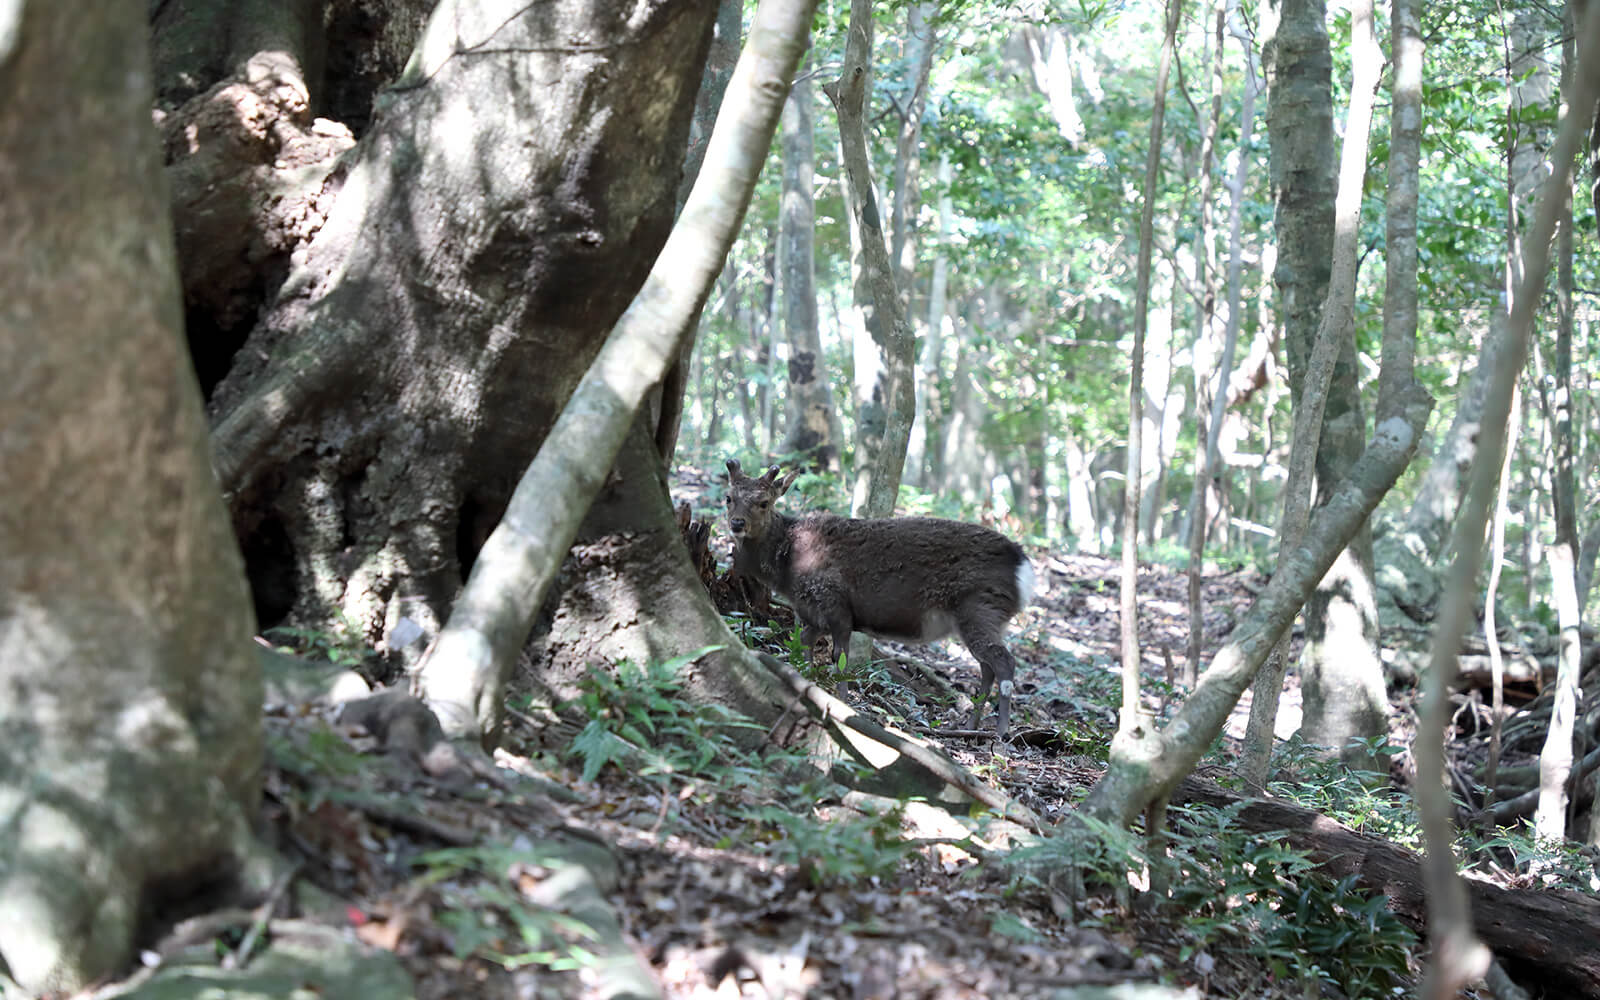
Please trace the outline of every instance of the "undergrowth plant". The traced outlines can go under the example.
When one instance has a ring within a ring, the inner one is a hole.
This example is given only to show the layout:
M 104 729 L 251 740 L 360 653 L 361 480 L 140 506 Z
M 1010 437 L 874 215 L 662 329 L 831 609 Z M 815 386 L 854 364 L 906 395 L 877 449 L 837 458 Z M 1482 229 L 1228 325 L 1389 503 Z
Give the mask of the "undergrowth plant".
M 594 929 L 576 916 L 534 903 L 519 887 L 525 872 L 571 861 L 550 858 L 533 848 L 498 844 L 485 845 L 443 849 L 420 854 L 415 863 L 425 869 L 416 886 L 434 888 L 441 897 L 443 907 L 435 912 L 435 920 L 450 933 L 453 952 L 458 959 L 474 956 L 512 970 L 533 965 L 561 973 L 593 966 L 598 959 L 591 946 L 598 936 Z
M 582 762 L 582 780 L 594 781 L 610 764 L 657 787 L 663 800 L 663 812 L 702 789 L 730 803 L 725 812 L 745 824 L 739 832 L 723 837 L 715 846 L 725 849 L 741 842 L 797 869 L 813 887 L 844 885 L 893 872 L 911 847 L 904 843 L 901 812 L 893 809 L 877 816 L 818 819 L 815 804 L 835 796 L 838 788 L 812 765 L 805 754 L 739 739 L 741 733 L 763 728 L 725 707 L 697 703 L 683 696 L 681 669 L 708 649 L 683 657 L 642 667 L 625 661 L 613 671 L 591 669 L 572 704 L 590 718 L 570 747 L 569 754 Z
M 808 812 L 796 812 L 784 807 L 771 805 L 760 808 L 755 817 L 782 831 L 785 836 L 769 845 L 768 852 L 778 863 L 796 865 L 802 877 L 812 888 L 850 887 L 874 878 L 886 877 L 896 872 L 911 849 L 903 838 L 901 810 L 890 810 L 878 815 L 822 819 Z
M 721 647 L 708 648 L 644 668 L 624 660 L 611 671 L 592 667 L 579 685 L 580 695 L 572 702 L 590 719 L 573 743 L 570 753 L 582 761 L 582 780 L 593 781 L 608 764 L 617 763 L 631 773 L 653 780 L 666 793 L 675 785 L 699 777 L 727 777 L 729 766 L 749 762 L 736 733 L 761 728 L 745 716 L 719 704 L 698 702 L 684 696 L 681 672 L 685 665 Z
M 328 629 L 280 625 L 265 630 L 262 634 L 280 650 L 306 659 L 329 662 L 351 669 L 359 667 L 373 652 L 358 626 L 346 619 L 341 619 Z
M 1182 950 L 1185 959 L 1200 951 L 1232 951 L 1264 959 L 1275 974 L 1301 983 L 1312 996 L 1325 984 L 1351 997 L 1387 997 L 1410 971 L 1410 958 L 1417 946 L 1416 936 L 1389 910 L 1385 896 L 1360 889 L 1353 876 L 1335 879 L 1323 872 L 1311 858 L 1273 835 L 1246 831 L 1234 823 L 1245 802 L 1223 807 L 1188 805 L 1172 809 L 1170 901 L 1193 940 Z
M 1461 839 L 1467 842 L 1462 845 L 1468 856 L 1481 856 L 1493 851 L 1505 852 L 1510 858 L 1509 868 L 1534 875 L 1545 888 L 1557 888 L 1593 894 L 1600 891 L 1600 867 L 1591 851 L 1574 841 L 1542 838 L 1526 827 L 1497 827 L 1492 835 L 1482 840 L 1470 841 L 1471 834 L 1464 833 Z
M 1372 834 L 1413 849 L 1421 849 L 1421 833 L 1412 798 L 1390 784 L 1386 773 L 1356 769 L 1328 756 L 1325 748 L 1308 745 L 1296 733 L 1273 756 L 1273 771 L 1281 776 L 1267 783 L 1270 794 L 1320 812 L 1355 830 Z M 1359 742 L 1367 754 L 1383 762 L 1404 749 L 1389 743 L 1385 735 Z

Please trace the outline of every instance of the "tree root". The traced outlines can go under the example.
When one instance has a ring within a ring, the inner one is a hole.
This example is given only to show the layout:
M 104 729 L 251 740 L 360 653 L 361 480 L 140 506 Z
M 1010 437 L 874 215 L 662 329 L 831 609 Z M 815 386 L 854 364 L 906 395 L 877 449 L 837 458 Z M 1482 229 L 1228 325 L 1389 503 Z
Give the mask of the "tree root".
M 1034 833 L 1042 832 L 1044 824 L 1033 812 L 982 781 L 932 746 L 873 722 L 769 654 L 758 653 L 761 663 L 824 728 L 842 751 L 872 766 L 877 783 L 889 794 L 920 794 L 951 804 L 961 801 L 977 802 Z

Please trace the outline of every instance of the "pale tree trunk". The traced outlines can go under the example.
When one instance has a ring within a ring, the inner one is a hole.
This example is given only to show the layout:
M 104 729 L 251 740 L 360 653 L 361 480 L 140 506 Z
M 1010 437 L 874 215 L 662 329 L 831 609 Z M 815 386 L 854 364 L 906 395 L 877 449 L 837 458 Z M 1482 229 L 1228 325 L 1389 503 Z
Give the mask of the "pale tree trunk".
M 1441 554 L 1458 510 L 1479 445 L 1478 441 L 1484 400 L 1493 371 L 1502 363 L 1499 352 L 1503 342 L 1503 313 L 1493 308 L 1489 330 L 1484 336 L 1479 358 L 1458 394 L 1450 425 L 1438 442 L 1421 480 L 1417 495 L 1406 515 L 1404 531 L 1412 540 L 1418 556 L 1431 563 Z
M 787 431 L 780 449 L 816 469 L 837 469 L 843 432 L 832 394 L 818 327 L 815 272 L 814 139 L 814 103 L 809 79 L 801 79 L 793 85 L 783 112 L 782 128 L 783 172 L 780 227 L 785 266 L 782 278 L 784 327 L 789 345 Z
M 895 283 L 867 149 L 864 118 L 870 88 L 873 17 L 871 0 L 852 0 L 845 53 L 839 79 L 823 87 L 837 111 L 851 227 L 857 238 L 860 257 L 855 302 L 872 346 L 869 370 L 864 373 L 859 351 L 857 381 L 865 388 L 857 402 L 857 445 L 851 514 L 863 517 L 883 517 L 893 514 L 915 410 L 914 385 L 914 341 Z
M 952 403 L 943 438 L 942 476 L 939 484 L 941 491 L 966 499 L 981 497 L 985 488 L 983 483 L 978 436 L 984 417 L 982 394 L 976 384 L 974 373 L 983 371 L 987 363 L 987 349 L 971 343 L 961 343 L 960 334 L 967 329 L 966 324 L 957 324 L 957 358 L 951 384 Z
M 907 7 L 907 25 L 904 54 L 909 76 L 910 97 L 905 107 L 900 109 L 901 121 L 893 170 L 890 253 L 897 288 L 909 297 L 915 272 L 916 252 L 915 226 L 920 197 L 920 143 L 923 115 L 927 100 L 931 67 L 937 44 L 937 32 L 932 20 L 937 11 L 936 5 L 928 3 L 913 3 Z
M 1258 88 L 1250 40 L 1238 22 L 1238 0 L 1230 0 L 1218 17 L 1218 72 L 1221 73 L 1223 46 L 1221 36 L 1224 19 L 1228 22 L 1231 32 L 1239 41 L 1245 62 L 1246 82 L 1241 111 L 1239 153 L 1234 176 L 1228 186 L 1230 202 L 1226 326 L 1221 356 L 1216 366 L 1216 387 L 1211 396 L 1204 443 L 1197 455 L 1196 470 L 1188 514 L 1189 565 L 1187 572 L 1190 623 L 1183 680 L 1191 688 L 1197 679 L 1203 635 L 1203 609 L 1201 605 L 1201 577 L 1208 522 L 1206 501 L 1213 488 L 1221 497 L 1223 487 L 1220 445 L 1241 321 L 1242 273 L 1242 204 L 1249 163 L 1255 104 Z
M 1066 27 L 1060 25 L 1030 26 L 1021 30 L 1035 87 L 1045 96 L 1050 113 L 1062 137 L 1070 144 L 1075 145 L 1084 139 L 1085 125 L 1078 111 L 1073 89 L 1073 74 L 1072 45 Z
M 1355 464 L 1364 431 L 1354 361 L 1354 303 L 1361 201 L 1373 101 L 1383 62 L 1368 1 L 1352 8 L 1352 86 L 1339 172 L 1331 254 L 1332 270 L 1313 338 L 1296 342 L 1308 330 L 1288 328 L 1291 388 L 1298 385 L 1290 467 L 1279 530 L 1279 554 L 1298 545 L 1308 519 L 1314 468 L 1322 501 L 1329 496 L 1343 470 Z M 1373 597 L 1370 534 L 1361 528 L 1306 610 L 1306 651 L 1302 666 L 1306 739 L 1339 752 L 1354 763 L 1370 763 L 1366 752 L 1346 746 L 1349 738 L 1380 733 L 1388 710 L 1382 668 L 1377 653 L 1377 616 Z M 1241 769 L 1247 781 L 1259 786 L 1267 776 L 1287 650 L 1286 640 L 1256 680 Z M 1280 100 L 1268 121 L 1274 132 L 1274 176 L 1279 187 L 1279 275 L 1289 249 L 1283 218 L 1295 176 L 1326 162 L 1326 145 L 1319 151 L 1309 144 L 1314 134 L 1291 134 L 1283 117 L 1289 106 Z M 1327 52 L 1320 2 L 1296 12 L 1295 35 L 1312 43 L 1306 51 Z M 1291 21 L 1287 3 L 1275 43 L 1282 53 Z M 1292 316 L 1291 295 L 1284 293 L 1285 313 Z M 1320 56 L 1316 75 L 1323 80 Z
M 1549 728 L 1541 751 L 1539 767 L 1539 796 L 1535 816 L 1535 833 L 1542 838 L 1558 842 L 1566 837 L 1566 818 L 1569 801 L 1567 785 L 1571 775 L 1574 753 L 1574 726 L 1579 696 L 1581 649 L 1574 557 L 1571 547 L 1559 542 L 1546 549 L 1560 634 L 1560 651 Z
M 1577 579 L 1578 546 L 1574 492 L 1572 406 L 1572 335 L 1573 253 L 1571 191 L 1567 187 L 1562 193 L 1557 242 L 1557 325 L 1552 377 L 1539 383 L 1554 382 L 1555 400 L 1546 400 L 1544 411 L 1552 430 L 1554 462 L 1552 490 L 1556 538 L 1546 551 L 1561 638 L 1556 683 L 1549 728 L 1540 758 L 1540 794 L 1535 816 L 1536 834 L 1555 841 L 1566 837 L 1567 789 L 1574 754 L 1573 731 L 1579 697 L 1581 645 L 1579 630 L 1582 610 Z M 1570 96 L 1575 52 L 1570 36 L 1563 46 L 1562 93 Z M 1566 23 L 1573 22 L 1569 8 Z
M 938 177 L 940 187 L 939 208 L 939 230 L 929 287 L 926 334 L 918 360 L 916 388 L 916 415 L 907 449 L 906 478 L 913 485 L 927 489 L 937 489 L 942 479 L 942 451 L 943 407 L 940 382 L 948 295 L 949 263 L 946 244 L 953 227 L 954 208 L 950 190 L 954 170 L 946 153 L 941 158 Z
M 765 453 L 774 453 L 777 448 L 777 422 L 778 400 L 777 378 L 778 358 L 783 338 L 783 305 L 787 247 L 782 235 L 781 218 L 779 224 L 768 231 L 771 250 L 766 259 L 768 267 L 761 327 L 761 344 L 764 375 L 759 386 L 762 432 L 761 439 Z
M 1162 155 L 1162 137 L 1166 87 L 1182 11 L 1182 0 L 1168 0 L 1167 19 L 1155 84 L 1141 206 L 1129 391 L 1126 480 L 1123 502 L 1122 545 L 1120 568 L 1120 607 L 1122 699 L 1117 740 L 1135 739 L 1143 723 L 1139 692 L 1141 657 L 1138 635 L 1137 593 L 1139 489 L 1141 473 L 1141 436 L 1144 417 L 1144 358 L 1150 286 L 1155 192 Z
M 1483 341 L 1479 362 L 1471 372 L 1458 396 L 1451 424 L 1438 443 L 1405 521 L 1406 542 L 1420 557 L 1433 564 L 1442 553 L 1468 482 L 1478 449 L 1483 403 L 1490 379 L 1501 361 L 1498 351 L 1504 342 L 1504 314 L 1492 309 L 1490 328 Z M 1545 102 L 1549 96 L 1549 78 L 1537 53 L 1543 44 L 1529 35 L 1532 27 L 1522 12 L 1512 11 L 1513 23 L 1505 34 L 1509 48 L 1505 68 L 1514 81 L 1508 99 L 1513 112 Z M 1508 271 L 1519 265 L 1515 246 L 1518 208 L 1539 180 L 1538 170 L 1542 162 L 1532 124 L 1521 122 L 1510 134 L 1507 169 L 1507 193 L 1512 205 L 1507 221 L 1507 234 L 1513 245 Z M 1518 276 L 1508 273 L 1508 282 L 1515 282 Z
M 505 515 L 486 542 L 445 628 L 420 672 L 422 689 L 449 737 L 493 738 L 499 727 L 504 686 L 548 590 L 587 513 L 592 525 L 620 508 L 637 524 L 656 514 L 656 537 L 670 506 L 661 493 L 641 506 L 607 500 L 592 508 L 645 397 L 681 353 L 740 226 L 781 113 L 783 98 L 805 47 L 815 0 L 769 1 L 759 11 L 750 44 L 735 70 L 701 175 L 645 283 L 606 340 L 519 483 Z M 751 701 L 764 695 L 761 674 L 743 665 L 747 658 L 727 656 L 720 669 L 742 674 L 719 682 Z M 656 556 L 639 553 L 640 562 L 663 564 L 654 575 L 665 576 L 687 565 L 680 545 Z M 624 465 L 636 470 L 650 466 L 647 450 Z M 661 487 L 659 472 L 654 483 L 637 487 L 641 495 Z M 642 632 L 636 641 L 649 648 Z
M 1206 471 L 1208 418 L 1214 410 L 1209 382 L 1220 369 L 1218 335 L 1222 331 L 1216 322 L 1216 293 L 1215 210 L 1213 202 L 1215 143 L 1221 120 L 1224 65 L 1224 43 L 1225 9 L 1213 3 L 1215 33 L 1205 37 L 1205 66 L 1209 83 L 1209 98 L 1200 154 L 1199 220 L 1194 243 L 1196 319 L 1192 367 L 1195 413 L 1206 415 L 1198 418 L 1199 446 L 1196 451 L 1194 478 L 1180 533 L 1191 549 L 1188 570 L 1191 626 L 1200 622 L 1198 602 L 1204 532 L 1196 533 L 1193 524 L 1194 515 L 1204 516 L 1204 495 L 1210 485 Z M 1198 672 L 1198 632 L 1192 631 L 1188 661 L 1184 669 L 1184 683 L 1192 685 Z M 1222 371 L 1217 396 L 1226 396 L 1228 374 Z
M 1505 535 L 1509 512 L 1509 482 L 1515 448 L 1518 439 L 1520 408 L 1514 391 L 1504 460 L 1501 467 L 1495 507 L 1490 527 L 1489 573 L 1484 590 L 1483 613 L 1483 637 L 1490 661 L 1491 681 L 1491 731 L 1489 753 L 1486 767 L 1488 798 L 1494 794 L 1501 747 L 1504 699 L 1504 664 L 1498 638 L 1497 615 L 1498 588 L 1505 564 Z
M 1169 308 L 1165 342 L 1155 356 L 1160 366 L 1152 384 L 1148 386 L 1146 421 L 1153 433 L 1154 448 L 1145 448 L 1144 473 L 1145 485 L 1141 485 L 1140 524 L 1147 546 L 1154 547 L 1161 531 L 1161 524 L 1170 458 L 1177 445 L 1180 412 L 1185 394 L 1181 387 L 1177 390 L 1178 404 L 1173 403 L 1176 344 L 1182 298 L 1179 292 L 1179 270 L 1173 262 L 1169 268 L 1170 280 Z M 1032 399 L 1035 394 L 1030 390 L 1026 395 Z
M 200 392 L 185 351 L 170 207 L 150 112 L 153 96 L 143 8 L 121 3 L 94 8 L 37 2 L 7 8 L 0 32 L 0 73 L 8 97 L 0 112 L 0 233 L 0 369 L 7 374 L 0 392 L 0 508 L 0 884 L 0 969 L 28 995 L 72 993 L 129 967 L 137 941 L 158 937 L 153 915 L 183 909 L 186 894 L 222 890 L 245 874 L 262 780 L 261 677 L 249 643 L 254 627 L 241 559 L 211 471 Z
M 1548 267 L 1549 249 L 1586 121 L 1574 114 L 1562 124 L 1551 158 L 1551 169 L 1524 242 L 1520 283 L 1509 320 L 1502 364 L 1496 366 L 1485 398 L 1483 427 L 1478 439 L 1479 452 L 1461 514 L 1454 525 L 1449 580 L 1434 633 L 1418 722 L 1416 799 L 1427 848 L 1426 875 L 1432 952 L 1419 995 L 1425 1000 L 1444 1000 L 1483 974 L 1491 957 L 1473 933 L 1469 899 L 1454 864 L 1452 811 L 1444 764 L 1444 735 L 1452 709 L 1449 694 L 1457 672 L 1457 655 L 1472 614 L 1474 584 L 1482 557 L 1484 528 L 1505 445 L 1508 416 L 1517 379 L 1524 364 L 1536 306 L 1541 299 Z M 1596 73 L 1595 43 L 1600 41 L 1600 4 L 1587 12 L 1580 33 L 1571 107 L 1592 108 L 1600 89 L 1600 73 Z
M 1092 495 L 1093 475 L 1088 456 L 1084 451 L 1078 438 L 1069 432 L 1063 438 L 1063 474 L 1066 492 L 1065 530 L 1068 544 L 1074 550 L 1098 551 L 1098 540 Z

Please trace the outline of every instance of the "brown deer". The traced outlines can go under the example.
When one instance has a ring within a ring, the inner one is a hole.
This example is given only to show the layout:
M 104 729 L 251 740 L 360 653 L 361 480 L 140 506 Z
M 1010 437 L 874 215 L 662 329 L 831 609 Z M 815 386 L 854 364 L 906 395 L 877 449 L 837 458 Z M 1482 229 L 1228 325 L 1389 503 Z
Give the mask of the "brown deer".
M 777 465 L 758 478 L 743 475 L 739 462 L 730 460 L 726 518 L 735 540 L 734 566 L 787 598 L 805 626 L 803 637 L 808 645 L 822 634 L 831 635 L 835 657 L 844 653 L 852 630 L 899 641 L 930 642 L 954 633 L 981 664 L 982 678 L 970 726 L 976 729 L 990 688 L 996 687 L 996 730 L 1003 737 L 1008 726 L 1015 662 L 1003 641 L 1007 623 L 1031 600 L 1035 571 L 1019 545 L 993 530 L 964 522 L 924 517 L 860 519 L 817 513 L 793 519 L 773 507 L 798 476 L 798 470 L 780 478 Z

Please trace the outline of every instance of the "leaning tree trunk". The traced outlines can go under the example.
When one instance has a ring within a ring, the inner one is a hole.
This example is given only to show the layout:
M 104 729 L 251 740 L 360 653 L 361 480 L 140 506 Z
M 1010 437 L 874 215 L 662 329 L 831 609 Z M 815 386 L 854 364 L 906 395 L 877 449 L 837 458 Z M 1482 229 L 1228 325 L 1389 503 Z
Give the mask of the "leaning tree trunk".
M 478 0 L 445 0 L 434 13 L 402 78 L 379 98 L 373 128 L 362 138 L 331 213 L 256 327 L 212 400 L 215 460 L 266 616 L 352 623 L 369 641 L 382 641 L 405 618 L 434 634 L 517 480 L 610 329 L 642 282 L 671 225 L 689 120 L 717 5 L 710 1 L 637 5 L 565 0 L 530 7 Z M 605 41 L 594 45 L 549 44 L 577 36 Z
M 211 474 L 198 388 L 183 351 L 176 265 L 156 138 L 148 125 L 152 92 L 141 16 L 132 4 L 96 8 L 36 2 L 6 11 L 17 16 L 0 30 L 0 173 L 7 191 L 0 199 L 0 428 L 0 862 L 0 968 L 28 994 L 73 992 L 126 967 L 150 917 L 188 890 L 215 887 L 238 874 L 261 785 L 261 679 L 248 642 L 253 625 L 239 556 Z

